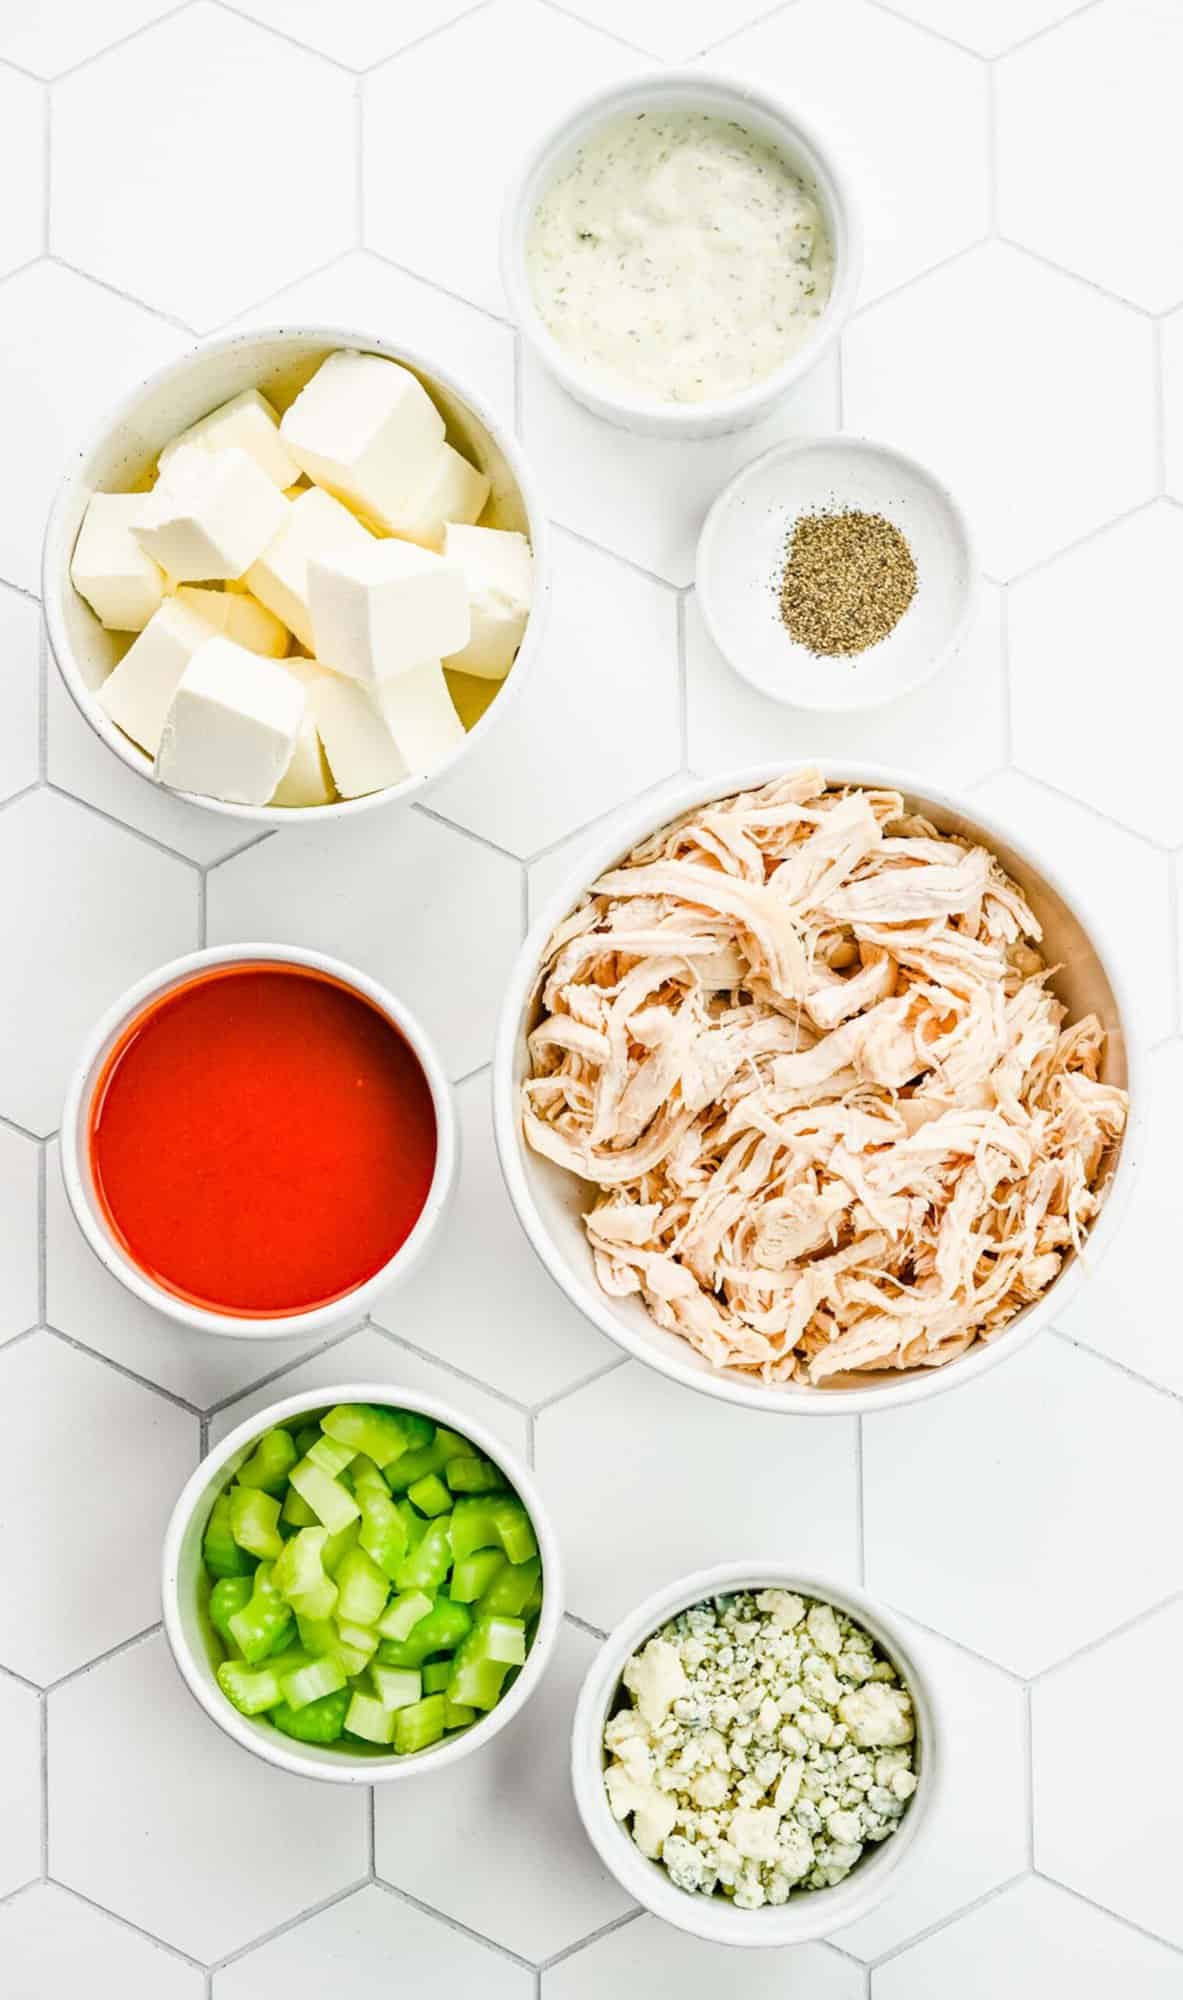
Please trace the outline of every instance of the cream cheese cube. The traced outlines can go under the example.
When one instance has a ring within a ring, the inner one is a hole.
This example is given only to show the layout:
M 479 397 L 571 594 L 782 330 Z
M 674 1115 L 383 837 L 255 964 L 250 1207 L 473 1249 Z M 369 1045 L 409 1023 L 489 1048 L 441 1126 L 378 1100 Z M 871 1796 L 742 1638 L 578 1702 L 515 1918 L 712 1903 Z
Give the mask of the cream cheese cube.
M 375 539 L 340 502 L 313 486 L 290 503 L 279 534 L 250 566 L 245 579 L 249 591 L 285 624 L 305 648 L 314 651 L 313 632 L 308 599 L 307 565 L 309 557 L 369 547 Z
M 448 668 L 483 678 L 502 679 L 509 671 L 525 631 L 532 595 L 532 553 L 525 534 L 449 522 L 444 533 L 444 558 L 460 565 L 466 581 L 471 621 L 470 637 L 462 649 L 445 657 Z
M 371 688 L 410 668 L 456 650 L 467 641 L 470 620 L 464 578 L 459 566 L 432 552 L 398 539 L 371 540 L 365 548 L 311 554 L 307 564 L 308 590 L 316 657 L 326 666 Z
M 252 457 L 237 447 L 213 452 L 191 444 L 176 453 L 158 484 L 143 500 L 133 531 L 142 547 L 176 583 L 240 578 L 281 531 L 289 504 Z
M 290 637 L 287 627 L 270 611 L 248 592 L 182 584 L 175 592 L 176 600 L 205 620 L 214 629 L 255 653 L 281 659 L 287 653 Z
M 192 443 L 210 452 L 237 447 L 248 453 L 277 488 L 286 489 L 299 478 L 299 469 L 281 439 L 277 412 L 257 389 L 249 389 L 200 419 L 166 445 L 159 455 L 158 465 L 162 474 L 178 451 Z
M 213 635 L 209 624 L 174 598 L 167 597 L 97 692 L 97 701 L 106 714 L 153 758 L 157 753 L 169 708 L 181 678 L 192 657 Z
M 166 587 L 165 573 L 140 545 L 132 531 L 146 497 L 142 494 L 95 494 L 91 497 L 73 552 L 70 573 L 73 584 L 106 629 L 141 632 L 163 601 Z
M 287 767 L 271 799 L 272 804 L 293 808 L 300 808 L 329 803 L 334 797 L 334 786 L 312 713 L 306 709 Z
M 371 694 L 357 682 L 335 673 L 326 673 L 313 687 L 308 698 L 336 789 L 346 798 L 361 796 L 399 783 L 411 773 Z
M 391 528 L 394 513 L 428 482 L 445 436 L 444 420 L 424 388 L 409 370 L 384 357 L 341 349 L 328 357 L 283 415 L 280 433 L 293 458 L 314 482 L 384 527 Z
M 478 520 L 488 498 L 491 481 L 445 442 L 426 483 L 391 515 L 388 524 L 395 535 L 437 551 L 442 549 L 446 523 L 472 524 Z
M 214 635 L 194 654 L 181 677 L 168 712 L 156 760 L 156 775 L 171 788 L 244 804 L 265 804 L 272 798 L 290 762 L 305 712 L 305 692 L 280 662 L 261 657 L 221 635 Z
M 384 683 L 373 697 L 397 747 L 410 772 L 428 773 L 464 741 L 465 729 L 455 709 L 439 660 L 431 660 L 409 670 Z

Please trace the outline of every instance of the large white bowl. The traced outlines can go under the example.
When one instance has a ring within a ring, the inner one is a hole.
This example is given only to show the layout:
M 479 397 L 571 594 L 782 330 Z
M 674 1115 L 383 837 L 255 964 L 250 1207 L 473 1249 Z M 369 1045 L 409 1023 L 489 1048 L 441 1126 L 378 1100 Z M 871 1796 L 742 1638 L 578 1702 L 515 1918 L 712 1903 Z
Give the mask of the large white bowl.
M 127 636 L 106 632 L 74 588 L 69 573 L 74 544 L 91 494 L 135 490 L 146 482 L 161 448 L 197 419 L 247 388 L 257 387 L 284 409 L 330 351 L 353 347 L 401 362 L 418 377 L 445 418 L 448 441 L 488 475 L 492 491 L 481 525 L 526 532 L 534 553 L 534 600 L 516 663 L 482 715 L 451 755 L 432 770 L 362 797 L 305 808 L 245 805 L 196 794 L 178 794 L 209 811 L 265 826 L 305 825 L 344 818 L 420 794 L 457 768 L 516 705 L 539 651 L 550 589 L 547 521 L 520 449 L 471 390 L 414 350 L 365 330 L 327 325 L 300 325 L 237 333 L 208 341 L 154 374 L 118 406 L 79 450 L 61 484 L 49 516 L 43 552 L 43 597 L 50 644 L 66 687 L 91 728 L 125 765 L 154 784 L 151 758 L 108 717 L 94 696 L 127 647 Z
M 645 838 L 689 809 L 766 783 L 810 762 L 805 758 L 779 761 L 692 783 L 655 813 L 654 806 L 634 807 L 613 819 L 590 856 L 585 851 L 531 928 L 511 974 L 499 1019 L 493 1078 L 495 1136 L 503 1174 L 520 1222 L 545 1268 L 585 1316 L 632 1355 L 682 1384 L 729 1402 L 767 1411 L 832 1416 L 886 1409 L 968 1382 L 1018 1350 L 1066 1306 L 1079 1285 L 1091 1276 L 1116 1227 L 1136 1169 L 1143 1109 L 1127 982 L 1096 919 L 1082 914 L 1079 893 L 1033 857 L 1005 825 L 922 780 L 895 769 L 823 759 L 819 763 L 830 782 L 897 789 L 912 808 L 946 830 L 990 847 L 1021 887 L 1044 928 L 1044 954 L 1057 971 L 1052 986 L 1076 1016 L 1095 1011 L 1108 1031 L 1104 1075 L 1130 1091 L 1130 1113 L 1104 1206 L 1088 1237 L 1084 1258 L 1069 1254 L 1053 1285 L 997 1335 L 939 1368 L 842 1375 L 825 1388 L 793 1383 L 769 1386 L 712 1366 L 683 1339 L 655 1323 L 638 1298 L 612 1299 L 598 1285 L 581 1218 L 593 1201 L 592 1187 L 529 1149 L 520 1130 L 519 1087 L 528 1070 L 527 1034 L 538 1018 L 537 976 L 549 936 L 596 878 Z
M 745 1947 L 785 1947 L 827 1935 L 860 1919 L 886 1898 L 903 1863 L 914 1862 L 922 1833 L 931 1820 L 942 1777 L 942 1738 L 931 1681 L 916 1648 L 887 1611 L 853 1587 L 794 1571 L 781 1561 L 752 1560 L 705 1569 L 662 1588 L 629 1614 L 608 1636 L 587 1673 L 576 1708 L 572 1734 L 572 1779 L 578 1810 L 597 1854 L 629 1894 L 660 1918 L 685 1931 L 718 1944 Z M 678 1613 L 716 1594 L 779 1587 L 832 1604 L 861 1624 L 890 1656 L 914 1701 L 918 1785 L 894 1835 L 867 1850 L 844 1881 L 832 1888 L 792 1894 L 786 1904 L 750 1911 L 736 1908 L 726 1897 L 690 1894 L 674 1886 L 662 1864 L 646 1857 L 611 1811 L 604 1789 L 603 1731 L 630 1656 Z
M 519 1712 L 541 1679 L 554 1648 L 562 1611 L 562 1576 L 558 1542 L 529 1467 L 499 1439 L 461 1409 L 389 1383 L 364 1382 L 333 1385 L 292 1395 L 249 1417 L 208 1453 L 181 1491 L 166 1530 L 162 1562 L 162 1597 L 165 1632 L 181 1675 L 204 1711 L 234 1740 L 263 1759 L 297 1775 L 355 1784 L 391 1781 L 449 1765 L 483 1746 Z M 464 1436 L 504 1472 L 530 1514 L 542 1561 L 543 1601 L 534 1641 L 518 1677 L 494 1709 L 463 1733 L 412 1755 L 373 1755 L 332 1746 L 306 1745 L 281 1733 L 263 1719 L 242 1716 L 223 1694 L 216 1681 L 217 1645 L 200 1602 L 201 1550 L 205 1527 L 212 1505 L 264 1431 L 301 1413 L 345 1402 L 377 1403 L 417 1411 Z
M 861 270 L 861 231 L 853 194 L 845 173 L 829 144 L 794 110 L 773 95 L 719 74 L 693 71 L 655 71 L 609 87 L 584 100 L 554 125 L 528 154 L 505 199 L 501 243 L 502 277 L 515 317 L 535 352 L 567 391 L 592 412 L 629 430 L 658 437 L 701 438 L 739 430 L 761 418 L 812 368 L 835 339 L 853 308 Z M 772 373 L 738 393 L 691 404 L 626 393 L 576 361 L 549 330 L 535 304 L 526 268 L 526 246 L 530 225 L 540 199 L 593 131 L 619 116 L 643 108 L 712 113 L 737 121 L 778 148 L 818 201 L 834 251 L 831 295 L 810 339 Z

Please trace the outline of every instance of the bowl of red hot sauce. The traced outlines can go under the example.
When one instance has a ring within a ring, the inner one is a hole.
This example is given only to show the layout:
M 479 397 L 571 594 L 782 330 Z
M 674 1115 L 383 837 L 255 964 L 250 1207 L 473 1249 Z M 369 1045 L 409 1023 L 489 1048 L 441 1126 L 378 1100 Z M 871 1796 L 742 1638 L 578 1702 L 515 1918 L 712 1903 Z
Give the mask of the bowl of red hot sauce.
M 443 1214 L 457 1174 L 457 1136 L 450 1087 L 432 1045 L 408 1008 L 363 972 L 315 952 L 268 944 L 205 950 L 172 962 L 127 992 L 96 1028 L 78 1063 L 65 1103 L 61 1164 L 68 1198 L 92 1251 L 131 1292 L 177 1321 L 216 1334 L 257 1339 L 330 1330 L 360 1318 L 376 1295 L 405 1278 L 419 1261 Z

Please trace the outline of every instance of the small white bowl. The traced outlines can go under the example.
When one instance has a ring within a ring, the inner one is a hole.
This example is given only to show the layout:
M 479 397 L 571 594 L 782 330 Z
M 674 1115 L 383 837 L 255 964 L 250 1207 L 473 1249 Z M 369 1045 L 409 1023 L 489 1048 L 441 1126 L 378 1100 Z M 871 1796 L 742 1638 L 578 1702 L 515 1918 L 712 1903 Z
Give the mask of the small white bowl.
M 634 432 L 668 438 L 703 438 L 739 430 L 763 417 L 815 364 L 835 339 L 853 308 L 861 269 L 861 231 L 851 186 L 830 145 L 795 111 L 771 94 L 708 71 L 670 71 L 646 73 L 590 96 L 559 120 L 529 153 L 507 194 L 502 224 L 501 261 L 503 282 L 516 320 L 539 357 L 573 397 L 597 415 Z M 779 149 L 818 201 L 834 253 L 831 295 L 810 339 L 778 369 L 740 393 L 692 404 L 670 402 L 642 395 L 631 396 L 577 362 L 548 329 L 535 304 L 525 262 L 529 228 L 540 199 L 593 131 L 628 112 L 651 109 L 711 113 L 735 120 Z
M 771 448 L 743 469 L 722 489 L 707 515 L 698 544 L 695 587 L 705 623 L 715 643 L 736 674 L 762 694 L 793 708 L 846 712 L 876 707 L 921 686 L 954 656 L 967 634 L 974 610 L 976 574 L 970 531 L 962 510 L 948 489 L 917 461 L 885 445 L 850 435 L 797 439 Z M 916 592 L 910 605 L 888 637 L 856 656 L 819 657 L 791 639 L 779 612 L 779 592 L 788 536 L 800 515 L 850 510 L 880 515 L 892 523 L 908 541 L 917 569 Z
M 827 1935 L 859 1919 L 885 1899 L 901 1866 L 913 1856 L 935 1807 L 942 1778 L 943 1747 L 932 1684 L 912 1642 L 884 1609 L 855 1588 L 791 1570 L 781 1563 L 752 1561 L 712 1567 L 675 1581 L 647 1599 L 609 1634 L 587 1673 L 576 1708 L 572 1736 L 572 1780 L 578 1810 L 597 1854 L 629 1895 L 662 1920 L 712 1943 L 743 1947 L 785 1947 Z M 893 1661 L 914 1702 L 918 1784 L 894 1835 L 867 1849 L 845 1880 L 832 1888 L 793 1893 L 785 1904 L 751 1911 L 736 1908 L 728 1898 L 687 1893 L 674 1885 L 662 1864 L 646 1857 L 614 1816 L 605 1793 L 603 1735 L 628 1659 L 673 1617 L 713 1595 L 778 1587 L 829 1603 L 863 1625 Z
M 92 493 L 134 491 L 148 478 L 160 449 L 197 419 L 247 388 L 259 388 L 284 409 L 330 351 L 352 347 L 398 361 L 416 374 L 445 418 L 448 440 L 490 477 L 492 491 L 481 525 L 524 531 L 533 548 L 534 597 L 529 620 L 515 663 L 485 710 L 452 754 L 427 774 L 413 774 L 398 784 L 357 798 L 303 808 L 245 805 L 196 794 L 175 794 L 213 813 L 264 826 L 321 825 L 419 795 L 457 769 L 517 703 L 538 656 L 550 594 L 548 523 L 520 448 L 470 389 L 408 347 L 365 330 L 327 325 L 300 325 L 236 333 L 207 341 L 151 376 L 116 408 L 78 451 L 58 490 L 47 524 L 42 563 L 42 588 L 49 643 L 68 692 L 92 729 L 126 766 L 154 784 L 153 760 L 108 717 L 94 696 L 126 648 L 127 636 L 105 631 L 73 586 L 69 574 L 74 545 Z
M 68 1200 L 84 1237 L 101 1264 L 136 1297 L 178 1323 L 218 1336 L 265 1341 L 296 1335 L 320 1336 L 361 1319 L 372 1299 L 405 1280 L 419 1264 L 439 1226 L 455 1187 L 459 1157 L 458 1130 L 450 1085 L 436 1051 L 414 1014 L 386 989 L 358 969 L 321 953 L 284 944 L 258 943 L 205 949 L 167 963 L 126 991 L 102 1017 L 82 1049 L 66 1093 L 61 1130 L 61 1170 Z M 303 1312 L 259 1317 L 210 1311 L 154 1283 L 128 1256 L 111 1231 L 94 1187 L 88 1144 L 92 1096 L 108 1056 L 129 1023 L 156 999 L 213 967 L 278 964 L 306 966 L 357 992 L 390 1020 L 413 1051 L 428 1082 L 436 1123 L 436 1162 L 426 1200 L 410 1234 L 388 1262 L 370 1278 L 343 1297 Z
M 463 1410 L 390 1383 L 363 1382 L 333 1385 L 292 1395 L 249 1417 L 207 1454 L 180 1493 L 165 1533 L 162 1564 L 162 1600 L 165 1631 L 179 1670 L 193 1695 L 213 1721 L 238 1743 L 270 1763 L 296 1775 L 358 1785 L 397 1780 L 453 1764 L 484 1745 L 519 1712 L 540 1681 L 554 1649 L 562 1612 L 562 1575 L 558 1542 L 530 1469 L 505 1444 Z M 199 1603 L 202 1539 L 211 1507 L 263 1432 L 304 1412 L 346 1402 L 376 1403 L 416 1411 L 466 1437 L 502 1470 L 528 1510 L 542 1559 L 543 1599 L 536 1636 L 519 1675 L 497 1706 L 464 1733 L 411 1755 L 386 1755 L 306 1744 L 286 1736 L 264 1720 L 242 1716 L 223 1694 L 216 1681 L 217 1646 Z
M 1020 885 L 1043 926 L 1046 958 L 1057 969 L 1052 986 L 1076 1016 L 1095 1011 L 1107 1031 L 1104 1078 L 1129 1089 L 1131 1107 L 1103 1208 L 1089 1232 L 1083 1258 L 1070 1253 L 1050 1288 L 995 1336 L 937 1368 L 837 1376 L 825 1388 L 796 1383 L 764 1384 L 734 1370 L 714 1368 L 680 1336 L 658 1325 L 638 1298 L 611 1298 L 599 1287 L 582 1220 L 595 1195 L 590 1185 L 535 1153 L 522 1136 L 519 1086 L 529 1071 L 527 1037 L 538 1016 L 538 972 L 550 935 L 599 876 L 652 834 L 694 807 L 760 786 L 810 764 L 807 754 L 694 781 L 656 809 L 651 801 L 614 815 L 591 850 L 584 850 L 535 921 L 511 971 L 499 1018 L 493 1069 L 494 1130 L 502 1172 L 516 1213 L 540 1261 L 575 1306 L 624 1350 L 677 1382 L 728 1403 L 768 1412 L 838 1418 L 899 1407 L 971 1381 L 1019 1350 L 1063 1311 L 1081 1283 L 1091 1278 L 1117 1227 L 1134 1178 L 1144 1113 L 1140 1063 L 1127 984 L 1118 952 L 1093 916 L 1082 911 L 1078 892 L 1030 854 L 1006 826 L 930 783 L 894 768 L 825 758 L 816 760 L 830 782 L 899 790 L 912 809 L 940 828 L 988 846 Z

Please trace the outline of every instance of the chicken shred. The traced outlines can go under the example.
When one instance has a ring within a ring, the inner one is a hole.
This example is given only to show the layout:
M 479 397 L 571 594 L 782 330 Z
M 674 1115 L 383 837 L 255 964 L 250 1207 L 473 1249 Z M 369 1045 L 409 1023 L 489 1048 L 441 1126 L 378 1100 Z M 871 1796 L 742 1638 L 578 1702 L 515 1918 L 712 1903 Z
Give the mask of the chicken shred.
M 540 974 L 521 1118 L 533 1149 L 594 1186 L 597 1196 L 584 1221 L 599 1283 L 610 1297 L 639 1296 L 653 1317 L 715 1364 L 765 1380 L 826 1386 L 868 1371 L 940 1366 L 997 1333 L 1054 1281 L 1068 1252 L 1080 1250 L 1101 1205 L 1128 1111 L 1126 1093 L 1101 1077 L 1106 1033 L 1095 1015 L 1068 1024 L 1040 951 L 1041 928 L 1021 892 L 989 850 L 935 829 L 892 791 L 834 788 L 811 769 L 683 815 L 606 872 L 551 937 Z

